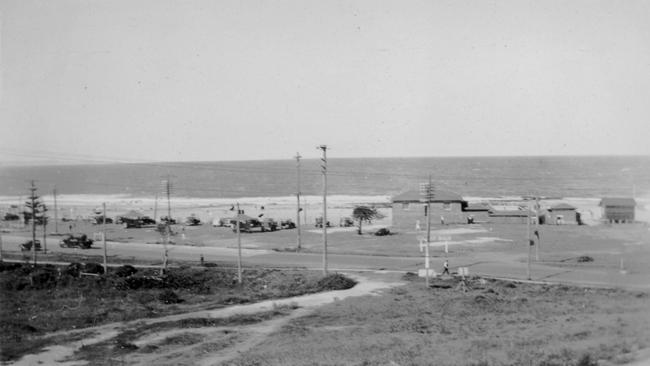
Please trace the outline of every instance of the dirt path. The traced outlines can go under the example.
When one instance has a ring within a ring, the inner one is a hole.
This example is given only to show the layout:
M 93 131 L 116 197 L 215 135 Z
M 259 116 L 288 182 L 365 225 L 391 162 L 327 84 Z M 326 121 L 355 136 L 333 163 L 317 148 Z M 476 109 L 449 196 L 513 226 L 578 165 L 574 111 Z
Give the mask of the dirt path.
M 50 336 L 78 334 L 83 332 L 92 334 L 82 340 L 49 347 L 39 354 L 27 355 L 12 365 L 83 365 L 88 362 L 81 360 L 69 361 L 75 352 L 82 347 L 95 344 L 113 339 L 120 333 L 138 325 L 174 321 L 193 318 L 225 318 L 238 314 L 242 315 L 258 313 L 271 310 L 279 306 L 297 307 L 289 315 L 276 317 L 266 321 L 245 326 L 188 328 L 167 330 L 149 334 L 140 334 L 133 343 L 138 346 L 138 351 L 126 354 L 122 360 L 125 364 L 138 365 L 147 365 L 151 364 L 164 365 L 191 364 L 214 365 L 233 358 L 264 340 L 267 336 L 286 324 L 291 320 L 309 314 L 319 306 L 349 297 L 379 294 L 382 290 L 403 284 L 395 279 L 394 275 L 387 279 L 384 275 L 365 273 L 363 275 L 355 274 L 346 274 L 359 282 L 356 286 L 347 290 L 319 293 L 283 299 L 265 301 L 253 304 L 235 306 L 213 310 L 205 310 L 173 315 L 157 318 L 140 319 L 124 323 L 113 323 L 79 330 L 51 333 Z M 155 346 L 164 342 L 164 347 Z

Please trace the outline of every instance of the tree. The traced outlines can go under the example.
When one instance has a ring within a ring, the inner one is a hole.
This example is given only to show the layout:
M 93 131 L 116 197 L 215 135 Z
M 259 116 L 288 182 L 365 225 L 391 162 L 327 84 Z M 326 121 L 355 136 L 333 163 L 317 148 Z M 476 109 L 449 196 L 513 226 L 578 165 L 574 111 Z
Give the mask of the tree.
M 31 181 L 30 194 L 29 200 L 25 204 L 26 209 L 24 213 L 25 223 L 27 223 L 30 219 L 32 222 L 32 239 L 33 265 L 36 266 L 36 224 L 41 224 L 45 225 L 46 219 L 47 221 L 46 214 L 47 209 L 44 204 L 36 194 L 37 189 L 33 181 Z
M 383 217 L 383 215 L 377 211 L 377 209 L 373 207 L 363 206 L 356 206 L 353 210 L 352 215 L 354 219 L 358 220 L 358 234 L 361 235 L 362 233 L 362 225 L 363 221 L 367 221 L 369 223 L 374 219 L 379 219 Z

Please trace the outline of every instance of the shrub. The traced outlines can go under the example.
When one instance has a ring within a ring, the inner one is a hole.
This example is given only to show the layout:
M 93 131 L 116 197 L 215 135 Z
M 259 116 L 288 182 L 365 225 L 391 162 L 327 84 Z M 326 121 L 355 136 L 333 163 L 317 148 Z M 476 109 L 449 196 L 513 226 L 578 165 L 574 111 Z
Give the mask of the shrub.
M 160 293 L 158 297 L 159 301 L 165 304 L 175 304 L 183 302 L 183 301 L 173 290 L 169 289 L 166 289 Z
M 389 229 L 385 228 L 381 228 L 373 235 L 380 236 L 386 236 L 391 235 L 391 233 Z
M 85 264 L 84 268 L 84 272 L 94 274 L 104 274 L 104 270 L 103 266 L 98 263 L 97 263 L 90 262 Z
M 336 290 L 340 290 L 347 289 L 351 288 L 355 286 L 357 282 L 341 274 L 336 273 L 328 275 L 317 282 L 317 291 Z
M 79 277 L 82 270 L 82 264 L 77 262 L 73 262 L 68 265 L 63 272 L 65 274 L 72 277 Z
M 9 271 L 13 271 L 22 267 L 22 264 L 20 263 L 10 263 L 0 262 L 0 272 Z
M 115 283 L 115 288 L 122 290 L 127 290 L 148 289 L 163 288 L 164 286 L 163 280 L 161 278 L 152 276 L 128 276 L 130 277 L 119 278 Z
M 130 265 L 123 265 L 116 270 L 115 275 L 119 277 L 127 277 L 131 276 L 137 272 L 136 268 Z
M 47 268 L 38 269 L 31 274 L 31 279 L 33 288 L 42 289 L 48 288 L 55 287 L 57 282 L 57 276 L 55 272 Z
M 584 354 L 579 360 L 576 366 L 597 366 L 598 364 L 596 361 L 592 360 L 590 355 L 588 354 Z

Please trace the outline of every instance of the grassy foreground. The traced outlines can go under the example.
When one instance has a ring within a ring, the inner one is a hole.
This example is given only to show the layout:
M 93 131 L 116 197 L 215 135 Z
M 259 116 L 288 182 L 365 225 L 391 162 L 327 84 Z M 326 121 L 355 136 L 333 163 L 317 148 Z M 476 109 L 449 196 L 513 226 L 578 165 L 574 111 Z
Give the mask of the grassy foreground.
M 317 273 L 304 271 L 289 271 L 248 269 L 244 272 L 243 285 L 238 285 L 236 270 L 220 268 L 170 268 L 164 276 L 159 276 L 157 270 L 135 270 L 131 265 L 110 269 L 107 275 L 85 276 L 79 272 L 102 271 L 101 266 L 73 264 L 67 267 L 39 266 L 35 269 L 28 265 L 0 263 L 0 361 L 15 360 L 28 353 L 34 353 L 46 346 L 72 340 L 60 336 L 48 337 L 48 333 L 64 330 L 77 329 L 104 324 L 199 310 L 220 308 L 228 305 L 255 302 L 267 299 L 287 297 L 354 286 L 354 281 L 339 275 L 321 276 Z
M 347 299 L 320 308 L 310 315 L 294 320 L 253 349 L 232 361 L 227 365 L 514 365 L 556 366 L 565 365 L 583 366 L 624 363 L 631 360 L 635 351 L 650 347 L 650 299 L 648 294 L 617 290 L 529 284 L 473 279 L 464 286 L 457 280 L 436 280 L 428 290 L 421 279 L 407 275 L 407 285 L 390 290 L 381 295 Z

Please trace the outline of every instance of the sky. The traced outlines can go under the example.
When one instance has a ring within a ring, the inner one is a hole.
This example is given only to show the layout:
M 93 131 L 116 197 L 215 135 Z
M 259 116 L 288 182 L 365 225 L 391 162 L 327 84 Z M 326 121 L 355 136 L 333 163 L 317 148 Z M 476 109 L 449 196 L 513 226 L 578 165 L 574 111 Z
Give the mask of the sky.
M 304 158 L 319 157 L 318 145 L 327 144 L 330 157 L 492 156 L 515 155 L 650 155 L 650 1 L 550 0 L 546 1 L 332 0 L 225 1 L 115 0 L 1 0 L 0 161 L 192 161 L 289 159 L 299 151 Z

